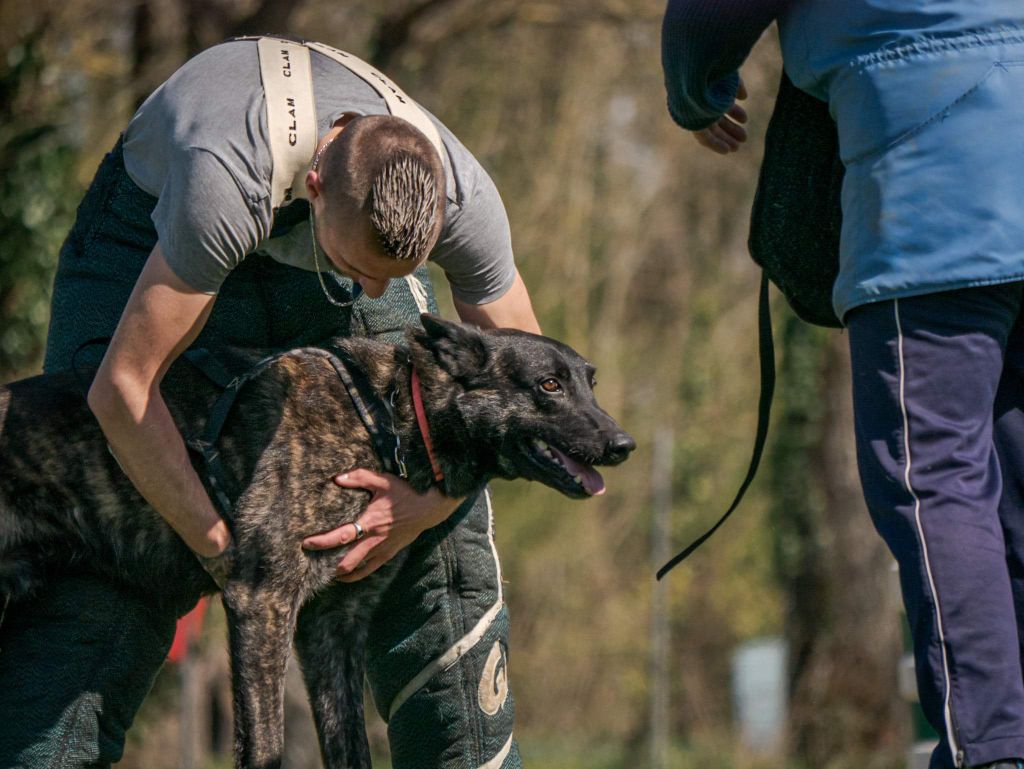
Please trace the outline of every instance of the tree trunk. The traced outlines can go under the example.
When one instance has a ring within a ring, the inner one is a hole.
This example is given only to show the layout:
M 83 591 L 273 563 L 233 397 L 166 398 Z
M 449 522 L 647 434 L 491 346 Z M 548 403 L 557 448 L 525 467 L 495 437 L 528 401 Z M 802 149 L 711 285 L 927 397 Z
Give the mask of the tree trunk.
M 847 340 L 843 335 L 812 328 L 787 314 L 782 335 L 785 343 L 780 386 L 784 392 L 777 428 L 779 438 L 774 480 L 779 492 L 777 552 L 781 578 L 790 598 L 787 629 L 791 652 L 791 728 L 794 752 L 811 767 L 895 766 L 901 761 L 909 713 L 896 691 L 897 667 L 901 649 L 899 599 L 892 559 L 874 530 L 863 501 L 856 467 Z

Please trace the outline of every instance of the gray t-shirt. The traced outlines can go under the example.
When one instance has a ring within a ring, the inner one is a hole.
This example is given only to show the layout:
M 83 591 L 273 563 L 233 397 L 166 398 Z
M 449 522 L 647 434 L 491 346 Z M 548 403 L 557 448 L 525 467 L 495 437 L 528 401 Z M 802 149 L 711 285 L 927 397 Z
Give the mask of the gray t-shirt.
M 284 235 L 270 238 L 274 213 L 271 208 L 271 155 L 256 41 L 241 39 L 216 46 L 192 58 L 146 100 L 127 127 L 124 144 L 125 169 L 138 186 L 159 199 L 152 216 L 164 254 L 175 273 L 193 288 L 213 295 L 226 277 L 249 253 L 259 252 L 292 266 L 314 270 L 309 226 L 297 225 Z M 507 215 L 494 183 L 468 150 L 433 116 L 428 114 L 438 127 L 450 161 L 445 219 L 439 241 L 429 258 L 444 269 L 456 299 L 478 305 L 497 299 L 511 287 L 515 273 Z M 384 101 L 368 84 L 341 65 L 314 51 L 311 55 L 318 136 L 323 136 L 343 113 L 389 114 Z

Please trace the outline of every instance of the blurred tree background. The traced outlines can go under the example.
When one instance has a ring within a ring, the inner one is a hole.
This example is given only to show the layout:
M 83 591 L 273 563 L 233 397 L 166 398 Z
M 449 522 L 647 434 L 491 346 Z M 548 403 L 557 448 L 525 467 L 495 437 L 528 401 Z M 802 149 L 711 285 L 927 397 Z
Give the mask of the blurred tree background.
M 661 2 L 650 0 L 132 0 L 0 0 L 0 376 L 5 381 L 38 371 L 48 315 L 48 294 L 60 244 L 92 173 L 139 103 L 187 57 L 231 35 L 283 31 L 322 40 L 371 60 L 445 121 L 491 172 L 508 208 L 519 265 L 546 333 L 569 342 L 598 365 L 601 402 L 637 437 L 640 447 L 628 465 L 607 473 L 608 494 L 581 505 L 524 483 L 496 485 L 497 527 L 513 621 L 511 680 L 517 698 L 518 732 L 528 767 L 658 767 L 648 748 L 654 686 L 667 696 L 671 749 L 663 767 L 895 767 L 902 763 L 910 712 L 895 693 L 900 621 L 890 563 L 871 527 L 856 485 L 845 338 L 803 325 L 776 301 L 780 373 L 768 458 L 742 509 L 711 542 L 667 578 L 668 654 L 664 676 L 650 674 L 653 498 L 671 500 L 670 543 L 681 547 L 715 520 L 747 469 L 757 400 L 756 290 L 759 277 L 746 252 L 749 209 L 780 66 L 774 30 L 765 35 L 742 72 L 749 88 L 752 138 L 740 153 L 724 158 L 703 150 L 666 115 L 659 60 Z M 730 680 L 732 654 L 740 642 L 762 636 L 781 636 L 789 647 L 787 740 L 782 755 L 761 755 L 737 743 Z M 132 734 L 124 766 L 179 767 L 178 678 L 168 665 Z M 224 676 L 222 630 L 215 615 L 199 647 L 198 664 L 208 681 Z M 291 767 L 319 765 L 300 724 L 291 728 Z M 655 433 L 670 428 L 673 436 L 669 469 L 653 473 Z M 204 719 L 224 720 L 224 697 L 212 696 Z M 370 725 L 379 747 L 382 726 Z

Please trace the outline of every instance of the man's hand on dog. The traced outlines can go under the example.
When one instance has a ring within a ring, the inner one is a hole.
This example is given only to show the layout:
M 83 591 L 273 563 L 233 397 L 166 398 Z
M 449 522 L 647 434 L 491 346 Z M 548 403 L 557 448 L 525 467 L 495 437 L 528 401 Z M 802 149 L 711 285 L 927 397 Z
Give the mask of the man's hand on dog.
M 335 484 L 344 488 L 368 490 L 371 494 L 370 502 L 357 521 L 366 534 L 359 541 L 357 527 L 350 523 L 328 532 L 305 538 L 303 548 L 314 550 L 322 550 L 355 543 L 342 558 L 337 567 L 337 576 L 340 581 L 353 582 L 368 576 L 396 555 L 399 551 L 413 542 L 420 533 L 446 520 L 463 501 L 444 496 L 439 490 L 432 489 L 423 494 L 417 492 L 405 481 L 397 476 L 364 469 L 357 469 L 334 477 Z

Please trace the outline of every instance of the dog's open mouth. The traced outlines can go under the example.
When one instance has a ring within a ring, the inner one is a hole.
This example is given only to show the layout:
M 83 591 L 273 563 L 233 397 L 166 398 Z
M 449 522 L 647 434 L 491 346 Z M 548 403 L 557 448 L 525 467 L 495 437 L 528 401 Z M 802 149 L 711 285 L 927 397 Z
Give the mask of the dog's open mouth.
M 534 450 L 533 455 L 540 464 L 560 471 L 566 481 L 570 481 L 590 496 L 599 495 L 605 493 L 605 486 L 603 478 L 599 472 L 591 466 L 585 465 L 570 457 L 567 454 L 539 439 L 534 439 L 532 445 Z

